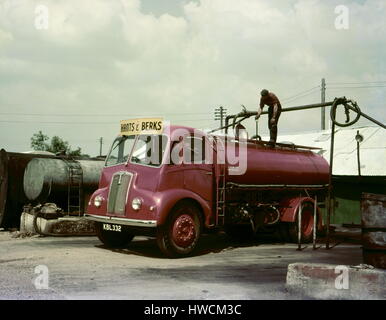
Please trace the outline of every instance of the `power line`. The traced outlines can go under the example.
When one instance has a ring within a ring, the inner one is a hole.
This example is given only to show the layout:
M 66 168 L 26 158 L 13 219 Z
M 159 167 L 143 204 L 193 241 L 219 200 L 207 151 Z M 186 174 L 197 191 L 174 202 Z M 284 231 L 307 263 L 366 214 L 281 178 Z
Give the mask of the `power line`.
M 204 112 L 200 113 L 196 112 L 194 113 L 175 113 L 153 114 L 147 114 L 149 115 L 140 114 L 92 114 L 92 117 L 97 116 L 104 116 L 102 117 L 109 116 L 115 116 L 136 117 L 151 117 L 160 116 L 181 115 L 208 115 L 208 112 Z M 68 113 L 64 114 L 59 114 L 37 113 L 19 113 L 5 112 L 1 112 L 0 115 L 6 115 L 27 116 L 85 116 L 90 117 L 90 114 L 72 114 Z
M 342 84 L 346 85 L 349 84 L 347 85 L 353 84 L 351 85 L 364 84 L 368 84 L 375 83 L 373 84 L 382 83 L 386 83 L 386 81 L 373 81 L 369 82 L 328 82 L 331 84 Z
M 113 124 L 117 124 L 117 122 L 68 122 L 62 121 L 64 122 L 56 121 L 35 121 L 15 120 L 0 120 L 0 123 L 27 123 L 34 124 L 38 123 L 43 124 L 78 124 L 82 125 L 83 124 L 100 125 Z M 170 119 L 173 121 L 183 121 L 187 122 L 204 121 L 208 121 L 212 119 L 206 118 L 204 119 Z
M 294 98 L 305 93 L 307 93 L 314 90 L 321 87 L 320 86 L 319 84 L 318 86 L 316 86 L 307 90 L 303 91 L 300 92 L 296 94 L 286 98 L 282 99 L 282 101 L 292 100 Z
M 312 94 L 317 93 L 319 90 L 316 91 L 314 90 L 310 92 L 302 95 L 298 96 L 286 101 L 284 99 L 283 102 L 287 103 L 292 102 L 298 99 L 302 98 L 306 96 L 308 96 Z
M 386 85 L 381 85 L 377 86 L 347 86 L 333 87 L 335 86 L 331 87 L 326 87 L 329 89 L 357 89 L 374 88 L 379 88 L 386 87 Z

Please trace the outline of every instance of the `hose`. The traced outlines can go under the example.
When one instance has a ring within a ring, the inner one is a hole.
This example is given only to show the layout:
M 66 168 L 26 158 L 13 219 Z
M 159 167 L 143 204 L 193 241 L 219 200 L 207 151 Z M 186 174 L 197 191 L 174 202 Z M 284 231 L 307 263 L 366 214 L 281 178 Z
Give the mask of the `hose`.
M 338 98 L 340 99 L 335 99 L 335 100 L 331 108 L 330 113 L 331 121 L 336 125 L 340 127 L 347 127 L 352 125 L 356 123 L 359 119 L 361 115 L 361 111 L 359 107 L 356 102 L 349 100 L 344 99 L 346 98 Z M 343 124 L 336 121 L 336 112 L 338 105 L 340 105 L 343 104 L 345 109 L 346 119 L 345 123 Z M 349 111 L 351 110 L 357 113 L 357 114 L 354 120 L 350 121 Z

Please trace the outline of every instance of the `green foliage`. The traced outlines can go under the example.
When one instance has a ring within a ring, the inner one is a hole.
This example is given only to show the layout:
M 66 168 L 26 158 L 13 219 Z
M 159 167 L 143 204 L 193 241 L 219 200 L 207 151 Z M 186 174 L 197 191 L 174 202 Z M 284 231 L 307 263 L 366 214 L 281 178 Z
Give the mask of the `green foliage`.
M 31 149 L 38 151 L 46 151 L 54 153 L 64 153 L 71 156 L 83 156 L 90 157 L 87 155 L 82 155 L 80 146 L 74 150 L 71 149 L 68 142 L 57 136 L 52 137 L 50 142 L 48 144 L 49 137 L 40 131 L 34 134 L 31 138 Z
M 31 148 L 32 146 L 33 150 L 40 151 L 48 151 L 46 150 L 50 147 L 49 146 L 46 142 L 49 138 L 49 137 L 43 134 L 42 131 L 38 131 L 40 132 L 33 134 L 33 136 L 31 138 Z

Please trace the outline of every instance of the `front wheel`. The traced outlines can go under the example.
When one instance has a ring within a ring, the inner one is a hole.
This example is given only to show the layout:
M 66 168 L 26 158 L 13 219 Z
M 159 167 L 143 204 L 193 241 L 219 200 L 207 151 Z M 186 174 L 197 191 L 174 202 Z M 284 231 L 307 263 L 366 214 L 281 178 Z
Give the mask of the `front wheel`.
M 119 232 L 115 231 L 111 231 L 105 230 L 103 228 L 103 223 L 97 222 L 95 222 L 96 233 L 100 241 L 108 247 L 113 248 L 121 248 L 126 246 L 134 237 L 134 235 L 128 233 L 127 231 L 123 230 Z
M 187 256 L 193 252 L 197 245 L 201 232 L 200 210 L 193 204 L 185 201 L 176 205 L 167 219 L 165 224 L 159 227 L 157 234 L 157 244 L 162 252 L 169 257 Z

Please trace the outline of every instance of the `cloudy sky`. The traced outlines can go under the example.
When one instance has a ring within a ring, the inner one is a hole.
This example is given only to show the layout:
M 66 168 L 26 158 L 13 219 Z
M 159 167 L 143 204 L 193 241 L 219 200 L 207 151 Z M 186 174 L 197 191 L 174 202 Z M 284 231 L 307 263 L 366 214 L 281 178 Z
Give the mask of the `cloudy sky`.
M 250 110 L 256 109 L 260 90 L 266 88 L 276 93 L 285 107 L 320 102 L 320 79 L 325 77 L 327 86 L 326 100 L 344 95 L 357 101 L 364 112 L 386 123 L 386 2 L 382 0 L 345 0 L 333 1 L 311 0 L 105 0 L 0 0 L 0 147 L 10 151 L 25 151 L 30 149 L 30 136 L 41 129 L 48 136 L 58 135 L 91 155 L 99 154 L 99 137 L 104 137 L 104 154 L 119 129 L 119 120 L 140 117 L 162 116 L 173 123 L 202 128 L 216 127 L 213 110 L 221 105 L 227 108 L 228 114 L 239 112 L 242 103 Z M 320 110 L 315 111 L 282 113 L 278 132 L 287 133 L 320 129 Z M 267 132 L 266 117 L 260 125 L 263 134 Z M 370 124 L 362 119 L 359 124 Z

